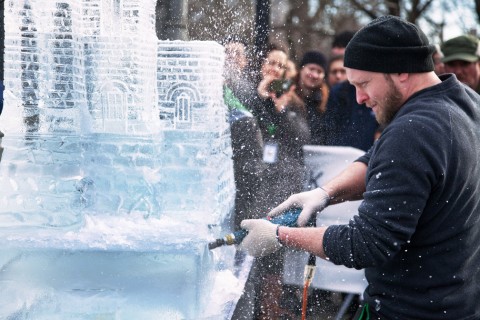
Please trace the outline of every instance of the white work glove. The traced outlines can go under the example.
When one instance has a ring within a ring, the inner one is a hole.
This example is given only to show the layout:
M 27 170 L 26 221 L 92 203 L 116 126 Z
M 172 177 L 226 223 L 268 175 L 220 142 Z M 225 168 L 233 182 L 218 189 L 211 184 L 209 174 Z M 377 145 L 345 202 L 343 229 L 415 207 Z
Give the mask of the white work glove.
M 277 251 L 281 246 L 277 239 L 277 229 L 278 225 L 270 222 L 265 219 L 246 219 L 241 222 L 241 228 L 248 231 L 247 235 L 239 245 L 238 249 L 246 252 L 250 255 L 256 257 L 262 257 Z
M 289 209 L 295 207 L 303 209 L 298 218 L 297 222 L 298 226 L 302 227 L 306 225 L 309 221 L 311 217 L 314 213 L 319 212 L 326 208 L 328 205 L 330 200 L 330 196 L 328 194 L 323 188 L 317 188 L 312 190 L 304 192 L 291 195 L 288 199 L 275 208 L 270 211 L 267 215 L 272 217 L 280 215 Z

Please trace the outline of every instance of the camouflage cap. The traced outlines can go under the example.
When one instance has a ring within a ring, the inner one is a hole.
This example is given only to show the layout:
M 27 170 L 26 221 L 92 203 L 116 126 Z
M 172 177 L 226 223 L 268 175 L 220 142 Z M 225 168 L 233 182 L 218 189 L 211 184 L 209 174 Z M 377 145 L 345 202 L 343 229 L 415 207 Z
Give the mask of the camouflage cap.
M 441 49 L 444 56 L 442 59 L 442 62 L 448 62 L 456 60 L 459 60 L 471 62 L 477 62 L 480 58 L 480 42 L 478 38 L 474 36 L 470 35 L 463 35 L 451 39 L 442 44 Z

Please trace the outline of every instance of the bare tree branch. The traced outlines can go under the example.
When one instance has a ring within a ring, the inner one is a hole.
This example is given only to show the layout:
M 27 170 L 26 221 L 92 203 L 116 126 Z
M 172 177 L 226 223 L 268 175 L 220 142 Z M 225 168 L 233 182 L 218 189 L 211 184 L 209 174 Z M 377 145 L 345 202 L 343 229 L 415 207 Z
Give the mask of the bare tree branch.
M 407 20 L 413 23 L 417 23 L 418 19 L 422 17 L 426 16 L 425 13 L 433 2 L 433 0 L 426 0 L 423 4 L 421 0 L 413 0 L 411 5 L 412 7 L 411 11 L 406 13 L 408 14 L 407 15 L 406 20 Z
M 372 19 L 378 18 L 377 17 L 377 12 L 373 10 L 368 9 L 362 4 L 359 1 L 355 0 L 350 0 L 351 4 L 356 8 L 360 10 L 366 14 L 366 15 Z
M 367 21 L 386 14 L 391 14 L 400 16 L 413 23 L 422 23 L 427 25 L 425 32 L 430 39 L 436 42 L 442 42 L 446 22 L 453 23 L 466 32 L 480 27 L 480 0 L 458 0 L 454 2 L 450 0 L 300 0 L 270 0 L 272 5 L 271 10 L 271 30 L 270 39 L 289 47 L 292 58 L 297 59 L 302 56 L 304 52 L 310 49 L 320 50 L 325 53 L 329 52 L 332 38 L 334 34 L 347 30 L 356 30 Z M 218 40 L 229 34 L 239 33 L 252 43 L 253 37 L 255 10 L 255 0 L 196 0 L 189 2 L 189 10 L 188 29 L 192 40 Z M 465 19 L 461 19 L 461 13 L 453 14 L 457 8 L 472 13 L 476 18 L 478 24 L 472 26 L 472 21 Z M 450 21 L 454 19 L 459 21 Z

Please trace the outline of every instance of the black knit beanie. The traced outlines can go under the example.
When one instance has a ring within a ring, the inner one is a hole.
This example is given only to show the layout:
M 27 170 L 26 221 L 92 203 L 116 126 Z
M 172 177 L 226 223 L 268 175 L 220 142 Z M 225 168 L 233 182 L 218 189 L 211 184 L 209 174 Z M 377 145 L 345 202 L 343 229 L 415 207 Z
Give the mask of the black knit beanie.
M 322 67 L 325 73 L 327 71 L 326 67 L 327 61 L 325 57 L 321 52 L 317 51 L 307 51 L 301 59 L 300 68 L 307 64 L 313 63 L 318 65 Z
M 430 44 L 425 34 L 415 25 L 409 22 L 403 20 L 395 16 L 384 16 L 374 20 L 357 32 L 346 47 L 344 62 L 344 67 L 360 70 L 385 73 L 417 73 L 433 71 L 434 66 L 432 55 L 435 50 L 434 46 Z

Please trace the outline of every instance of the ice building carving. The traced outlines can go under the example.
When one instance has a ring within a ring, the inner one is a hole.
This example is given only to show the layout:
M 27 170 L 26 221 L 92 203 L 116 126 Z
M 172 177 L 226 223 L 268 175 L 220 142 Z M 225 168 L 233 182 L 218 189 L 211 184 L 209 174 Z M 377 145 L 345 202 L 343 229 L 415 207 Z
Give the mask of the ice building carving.
M 88 319 L 95 317 L 122 319 L 200 319 L 212 305 L 212 284 L 221 267 L 233 260 L 232 248 L 219 251 L 214 257 L 205 244 L 213 238 L 211 225 L 227 227 L 233 205 L 234 189 L 229 130 L 222 92 L 223 47 L 213 42 L 158 41 L 155 35 L 155 0 L 6 0 L 5 5 L 5 104 L 0 120 L 0 129 L 5 135 L 0 141 L 3 151 L 0 162 L 0 281 L 0 318 L 22 316 L 26 319 Z

